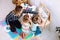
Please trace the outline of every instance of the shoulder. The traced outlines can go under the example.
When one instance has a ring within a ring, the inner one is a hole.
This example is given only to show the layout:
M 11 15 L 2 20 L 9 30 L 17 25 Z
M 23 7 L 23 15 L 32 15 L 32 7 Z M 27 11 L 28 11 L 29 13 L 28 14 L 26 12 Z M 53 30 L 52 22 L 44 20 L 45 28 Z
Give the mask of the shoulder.
M 8 18 L 12 15 L 12 11 L 10 11 L 9 14 L 8 13 L 6 17 L 8 17 Z
M 10 11 L 8 15 L 11 15 L 12 13 L 12 11 Z

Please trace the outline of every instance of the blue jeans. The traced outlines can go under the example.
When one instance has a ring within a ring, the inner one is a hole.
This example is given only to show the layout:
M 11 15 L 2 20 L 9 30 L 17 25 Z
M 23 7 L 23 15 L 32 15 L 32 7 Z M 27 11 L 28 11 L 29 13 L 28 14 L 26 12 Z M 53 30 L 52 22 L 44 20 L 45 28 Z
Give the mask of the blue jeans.
M 37 35 L 41 34 L 41 31 L 39 27 L 37 25 L 37 28 L 35 32 L 35 35 Z
M 22 14 L 23 13 L 26 13 L 35 14 L 39 12 L 28 10 L 23 10 Z
M 41 34 L 41 30 L 40 30 L 39 26 L 37 26 L 36 31 L 32 31 L 32 30 L 30 31 L 34 32 L 34 35 L 38 35 Z
M 20 18 L 23 14 L 24 13 L 35 14 L 39 13 L 38 12 L 29 10 L 23 10 L 23 13 L 22 11 Z

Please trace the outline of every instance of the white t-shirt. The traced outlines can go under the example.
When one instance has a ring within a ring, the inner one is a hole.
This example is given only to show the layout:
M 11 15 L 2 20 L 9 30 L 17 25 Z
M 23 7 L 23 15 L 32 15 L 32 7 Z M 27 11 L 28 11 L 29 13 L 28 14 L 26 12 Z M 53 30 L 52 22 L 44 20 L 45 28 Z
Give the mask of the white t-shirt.
M 39 26 L 37 22 L 37 24 L 32 23 L 31 31 L 32 29 L 32 31 L 36 31 L 37 26 Z

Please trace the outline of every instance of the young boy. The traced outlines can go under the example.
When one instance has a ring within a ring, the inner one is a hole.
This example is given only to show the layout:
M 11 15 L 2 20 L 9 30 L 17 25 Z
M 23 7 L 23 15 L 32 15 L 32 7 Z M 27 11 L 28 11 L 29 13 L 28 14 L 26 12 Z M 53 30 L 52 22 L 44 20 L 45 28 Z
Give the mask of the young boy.
M 32 31 L 34 35 L 37 35 L 41 33 L 38 22 L 39 16 L 38 14 L 34 14 L 32 18 L 32 24 L 31 31 Z

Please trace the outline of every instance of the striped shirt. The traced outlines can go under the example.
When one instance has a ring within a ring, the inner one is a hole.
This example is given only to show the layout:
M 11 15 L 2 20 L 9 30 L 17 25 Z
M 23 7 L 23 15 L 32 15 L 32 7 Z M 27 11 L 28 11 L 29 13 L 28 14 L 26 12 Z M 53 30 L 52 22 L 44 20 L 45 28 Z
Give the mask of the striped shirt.
M 9 21 L 14 21 L 19 19 L 21 17 L 19 16 L 13 15 L 15 14 L 11 11 L 6 17 L 6 23 L 9 24 Z

